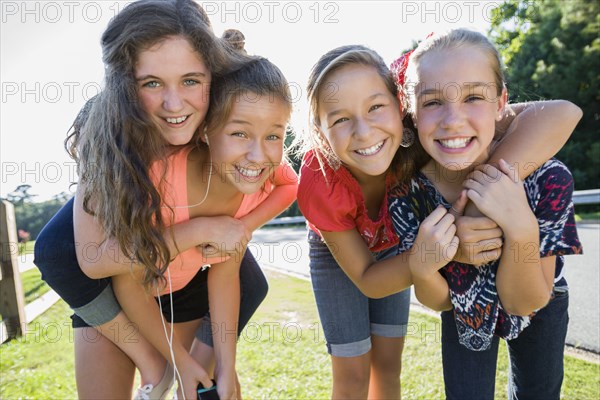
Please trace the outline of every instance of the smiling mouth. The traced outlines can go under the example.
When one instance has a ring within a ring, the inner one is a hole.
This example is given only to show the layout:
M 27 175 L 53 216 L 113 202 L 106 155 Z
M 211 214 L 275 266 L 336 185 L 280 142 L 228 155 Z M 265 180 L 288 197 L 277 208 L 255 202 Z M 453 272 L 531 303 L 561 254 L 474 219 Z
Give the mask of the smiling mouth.
M 238 172 L 244 177 L 250 179 L 256 179 L 261 176 L 261 175 L 264 170 L 265 169 L 247 169 L 237 165 L 235 167 Z
M 181 124 L 187 120 L 189 116 L 190 115 L 185 115 L 187 116 L 184 116 L 172 118 L 166 117 L 168 118 L 164 118 L 169 124 L 173 124 L 176 125 Z
M 473 139 L 473 137 L 468 137 L 470 138 L 462 138 L 448 139 L 444 140 L 440 139 L 436 140 L 442 147 L 450 149 L 458 149 L 467 147 L 470 144 Z
M 383 146 L 386 140 L 384 140 L 370 147 L 361 149 L 354 150 L 354 152 L 362 156 L 370 156 L 376 154 Z

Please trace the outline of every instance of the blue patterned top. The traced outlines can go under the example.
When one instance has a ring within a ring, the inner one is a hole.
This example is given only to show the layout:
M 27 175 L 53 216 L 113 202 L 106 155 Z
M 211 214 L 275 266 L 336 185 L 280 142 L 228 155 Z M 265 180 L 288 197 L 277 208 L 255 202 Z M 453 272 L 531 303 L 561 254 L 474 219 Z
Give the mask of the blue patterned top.
M 495 260 L 477 268 L 470 265 L 452 261 L 440 270 L 448 283 L 460 343 L 471 350 L 480 351 L 489 348 L 494 335 L 507 339 L 516 338 L 529 323 L 530 317 L 521 317 L 508 314 L 503 309 L 498 296 L 495 283 L 499 260 Z M 564 261 L 562 255 L 582 254 L 582 248 L 577 234 L 572 200 L 573 186 L 573 178 L 566 166 L 558 160 L 552 159 L 544 164 L 524 181 L 525 190 L 529 204 L 539 223 L 540 235 L 540 245 L 539 249 L 541 257 L 557 256 L 554 282 L 555 290 L 567 290 L 567 283 L 563 275 Z M 395 230 L 400 239 L 399 254 L 411 248 L 415 240 L 421 222 L 440 204 L 449 209 L 451 204 L 447 202 L 429 179 L 419 171 L 410 182 L 396 185 L 389 193 L 390 212 Z

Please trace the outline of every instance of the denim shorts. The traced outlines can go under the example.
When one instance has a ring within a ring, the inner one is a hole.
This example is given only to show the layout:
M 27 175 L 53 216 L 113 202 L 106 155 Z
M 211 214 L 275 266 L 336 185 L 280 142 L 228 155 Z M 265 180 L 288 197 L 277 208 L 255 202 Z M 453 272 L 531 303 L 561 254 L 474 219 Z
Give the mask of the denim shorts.
M 337 357 L 356 357 L 368 353 L 371 348 L 371 335 L 394 338 L 406 336 L 410 302 L 410 288 L 396 294 L 380 299 L 372 299 L 365 296 L 354 284 L 339 266 L 321 237 L 310 230 L 308 234 L 311 279 L 318 310 L 327 343 L 328 353 Z M 373 254 L 377 260 L 388 258 L 397 254 L 397 247 Z
M 34 250 L 34 264 L 41 270 L 42 278 L 73 310 L 76 314 L 71 317 L 73 327 L 99 326 L 114 319 L 121 310 L 113 292 L 110 278 L 98 279 L 91 279 L 82 272 L 77 260 L 77 251 L 86 251 L 86 246 L 82 246 L 78 249 L 75 243 L 73 223 L 73 209 L 74 197 L 68 201 L 46 225 L 37 237 Z M 91 255 L 94 251 L 100 251 L 99 245 L 88 249 Z
M 71 316 L 73 329 L 101 325 L 114 319 L 121 310 L 113 291 L 110 278 L 91 279 L 82 272 L 77 260 L 73 226 L 73 198 L 59 210 L 38 235 L 35 246 L 35 258 L 34 262 L 42 274 L 42 278 L 72 309 L 75 313 Z M 240 269 L 241 300 L 239 321 L 240 331 L 245 326 L 267 294 L 268 287 L 266 279 L 250 251 L 246 251 Z M 199 272 L 193 280 L 184 288 L 173 293 L 174 312 L 174 322 L 183 322 L 206 317 L 208 309 L 208 301 L 206 283 L 206 273 Z M 160 297 L 166 319 L 170 321 L 170 295 Z M 210 346 L 212 339 L 209 328 L 196 336 Z

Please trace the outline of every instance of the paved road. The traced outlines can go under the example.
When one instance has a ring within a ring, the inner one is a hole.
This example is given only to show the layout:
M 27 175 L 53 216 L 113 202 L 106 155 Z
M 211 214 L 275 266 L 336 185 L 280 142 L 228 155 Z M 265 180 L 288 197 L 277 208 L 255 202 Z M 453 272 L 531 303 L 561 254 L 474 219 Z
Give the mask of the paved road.
M 600 350 L 600 259 L 599 251 L 600 245 L 600 224 L 580 224 L 578 230 L 584 249 L 584 255 L 566 257 L 566 275 L 571 289 L 570 294 L 570 322 L 567 343 L 598 354 Z M 255 233 L 250 248 L 261 265 L 281 269 L 306 278 L 309 278 L 308 261 L 308 246 L 306 240 L 306 228 L 275 228 L 261 229 Z M 417 301 L 413 295 L 413 303 Z

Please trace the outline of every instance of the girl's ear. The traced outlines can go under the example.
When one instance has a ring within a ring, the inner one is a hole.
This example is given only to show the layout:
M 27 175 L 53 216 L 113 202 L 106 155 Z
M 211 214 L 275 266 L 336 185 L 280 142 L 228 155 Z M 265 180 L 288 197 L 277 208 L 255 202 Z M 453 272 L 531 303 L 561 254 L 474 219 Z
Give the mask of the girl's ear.
M 503 86 L 503 88 L 498 100 L 498 107 L 497 112 L 496 121 L 500 121 L 503 118 L 506 104 L 507 104 L 508 98 L 507 90 L 506 86 Z

